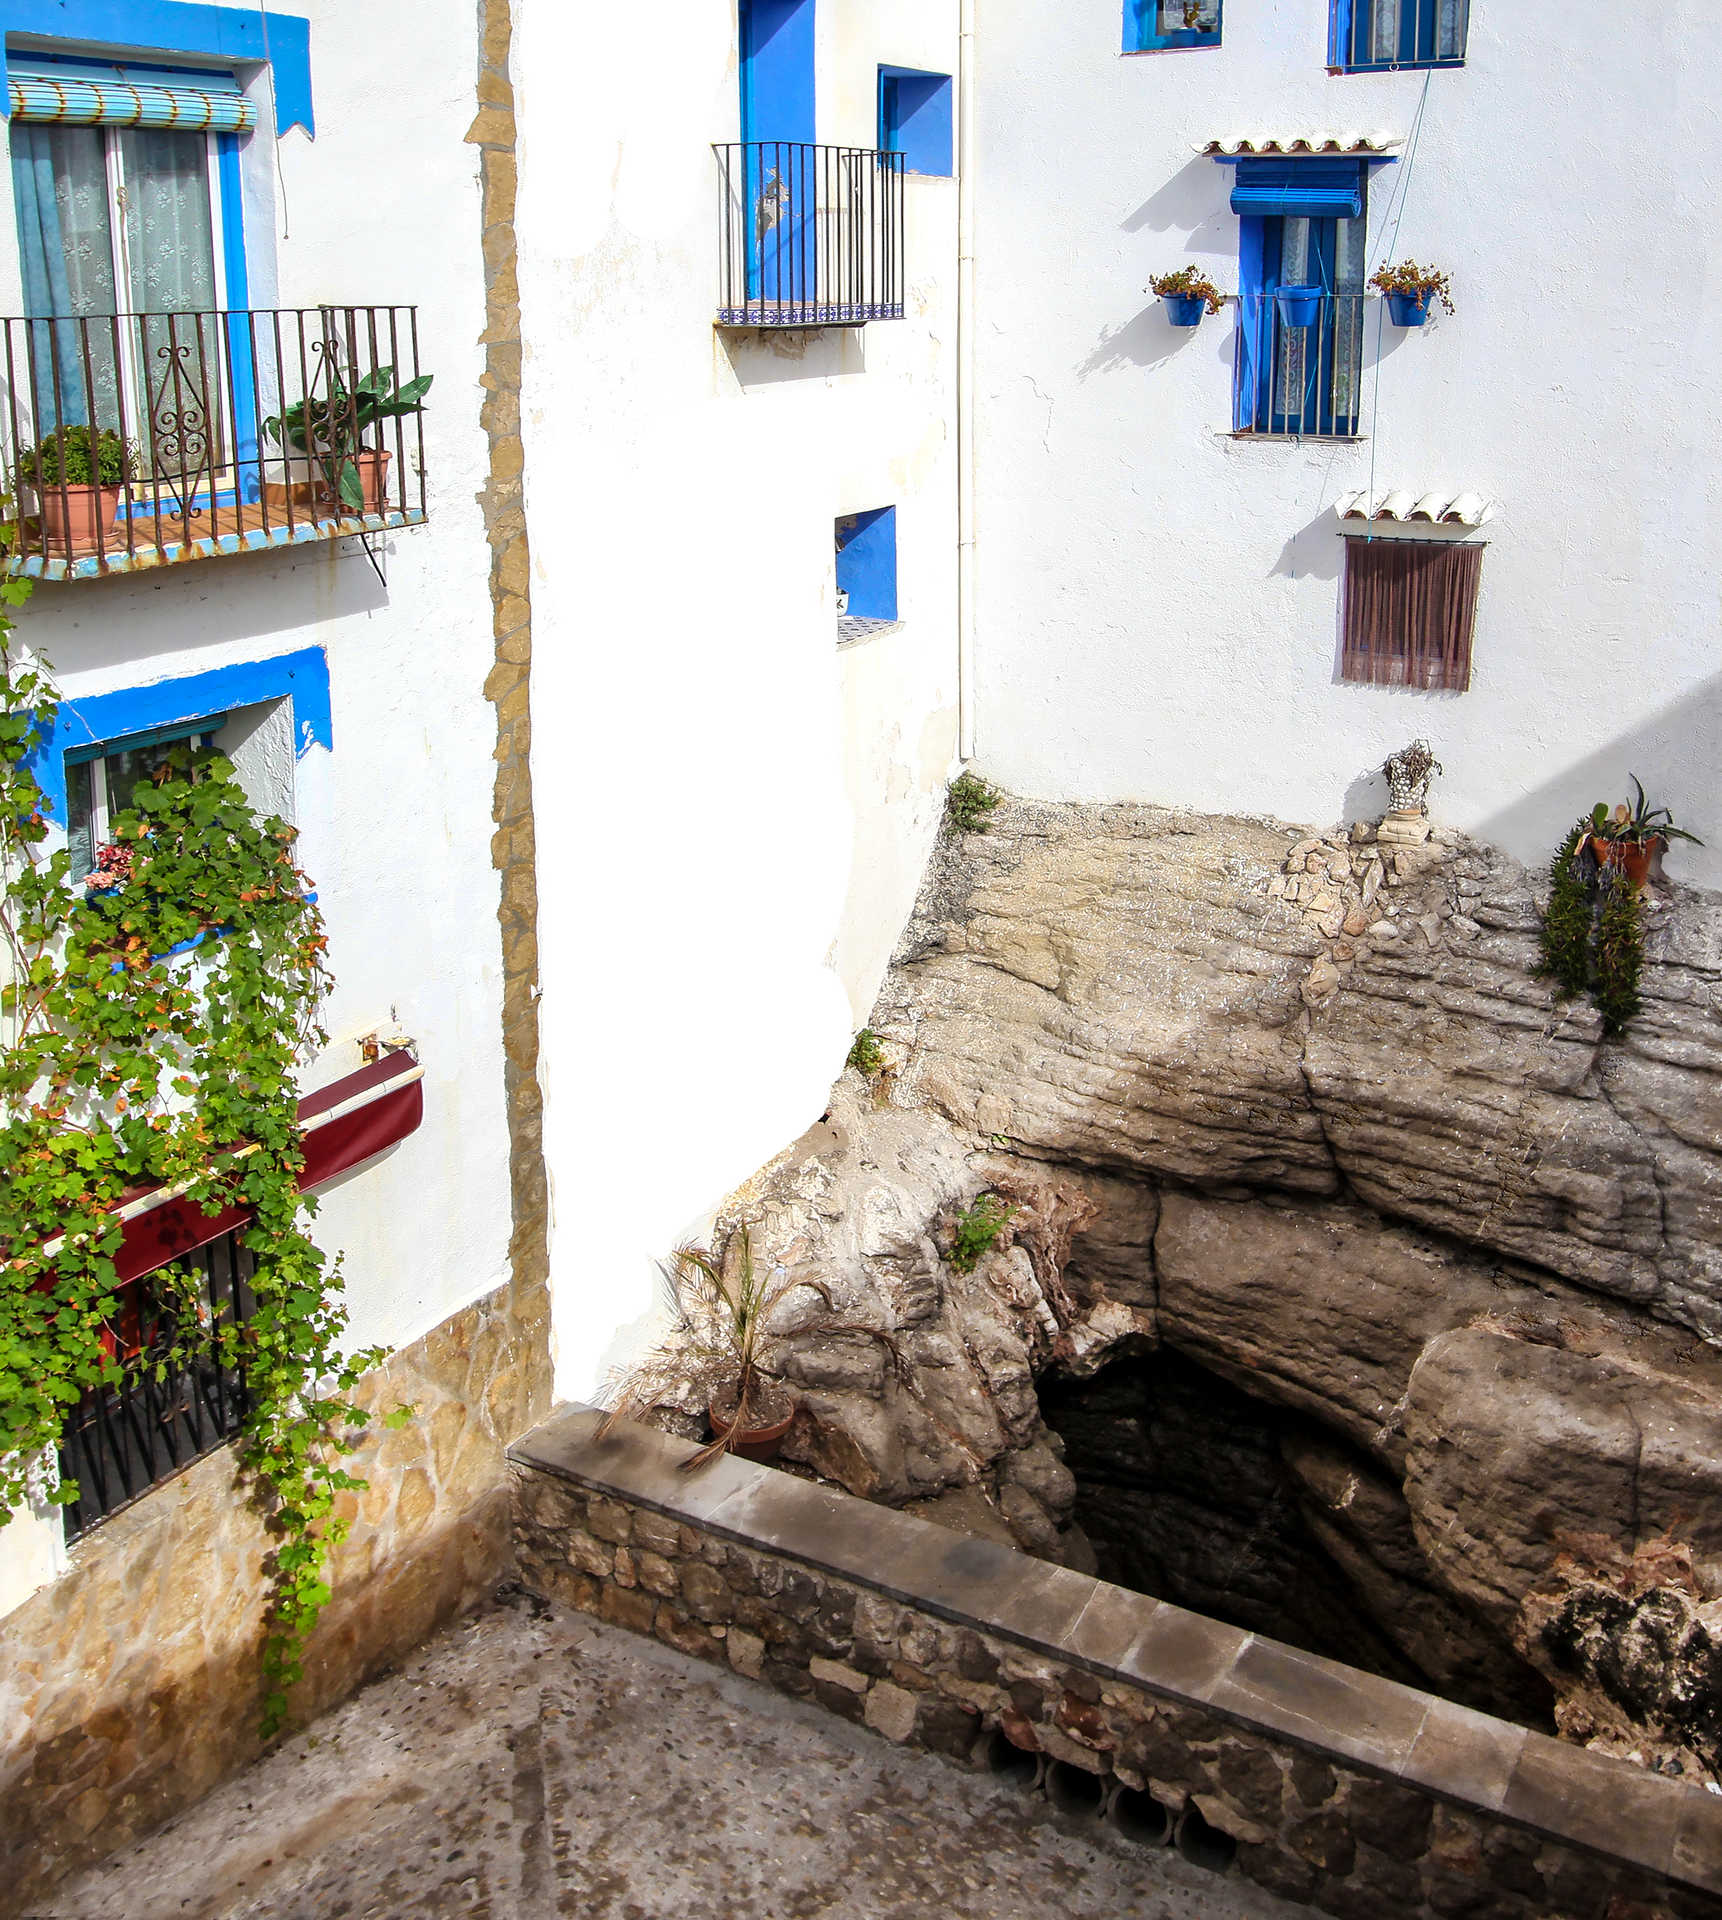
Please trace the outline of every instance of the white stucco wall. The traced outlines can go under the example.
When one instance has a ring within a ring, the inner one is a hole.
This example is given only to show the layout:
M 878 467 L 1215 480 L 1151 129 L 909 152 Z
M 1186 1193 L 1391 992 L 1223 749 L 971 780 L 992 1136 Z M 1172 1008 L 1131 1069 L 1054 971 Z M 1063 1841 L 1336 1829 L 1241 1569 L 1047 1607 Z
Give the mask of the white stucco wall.
M 292 131 L 281 141 L 279 186 L 268 141 L 254 136 L 246 156 L 253 288 L 277 276 L 281 301 L 419 305 L 422 367 L 436 376 L 424 422 L 430 523 L 379 542 L 385 586 L 355 542 L 189 565 L 152 574 L 40 588 L 19 618 L 24 635 L 51 658 L 69 700 L 318 645 L 328 651 L 334 751 L 314 746 L 294 767 L 300 851 L 327 918 L 335 986 L 325 1017 L 333 1044 L 304 1076 L 309 1089 L 357 1068 L 356 1037 L 377 1029 L 411 1035 L 425 1067 L 425 1123 L 415 1135 L 326 1193 L 313 1233 L 344 1261 L 353 1343 L 401 1347 L 505 1280 L 509 1216 L 496 875 L 489 860 L 495 719 L 482 691 L 493 657 L 486 543 L 475 497 L 486 478 L 487 446 L 478 423 L 484 308 L 476 149 L 463 143 L 475 110 L 476 28 L 470 0 L 316 0 L 310 5 L 317 139 Z M 0 1614 L 25 1597 L 54 1562 L 43 1532 L 22 1519 L 0 1534 Z M 0 274 L 16 288 L 16 244 L 9 218 L 0 232 Z
M 1445 766 L 1436 813 L 1540 862 L 1579 810 L 1624 795 L 1632 771 L 1712 844 L 1676 850 L 1670 869 L 1708 884 L 1722 883 L 1717 468 L 1722 392 L 1706 350 L 1719 276 L 1713 216 L 1722 188 L 1709 79 L 1722 52 L 1722 22 L 1699 0 L 1628 12 L 1527 0 L 1475 0 L 1464 70 L 1328 77 L 1326 0 L 1228 5 L 1221 49 L 1122 57 L 1118 0 L 1069 0 L 1054 21 L 1034 0 L 989 0 L 980 28 L 978 197 L 977 711 L 980 766 L 1014 790 L 1047 797 L 1136 798 L 1326 823 L 1385 803 L 1368 775 L 1392 749 L 1425 734 Z M 1224 290 L 1236 290 L 1238 223 L 1227 207 L 1232 171 L 1191 151 L 1210 136 L 1375 130 L 1409 136 L 1427 94 L 1415 160 L 1375 172 L 1369 200 L 1370 266 L 1409 255 L 1451 271 L 1458 312 L 1412 334 L 1367 319 L 1362 442 L 1243 442 L 1230 436 L 1235 309 L 1180 334 L 1145 290 L 1149 276 L 1194 258 Z M 1377 487 L 1475 489 L 1493 498 L 1470 692 L 1460 695 L 1338 685 L 1339 494 Z
M 909 180 L 909 318 L 776 347 L 713 332 L 718 272 L 717 178 L 710 143 L 738 137 L 735 8 L 682 2 L 663 14 L 523 0 L 517 41 L 528 499 L 534 595 L 534 775 L 540 874 L 546 1146 L 553 1191 L 552 1261 L 559 1388 L 589 1390 L 651 1299 L 652 1265 L 738 1182 L 812 1123 L 873 998 L 932 840 L 956 739 L 955 181 Z M 955 73 L 957 0 L 827 0 L 820 10 L 819 139 L 872 146 L 879 62 Z M 838 514 L 897 506 L 901 628 L 839 654 L 835 644 L 833 525 Z M 569 109 L 569 76 L 595 76 Z

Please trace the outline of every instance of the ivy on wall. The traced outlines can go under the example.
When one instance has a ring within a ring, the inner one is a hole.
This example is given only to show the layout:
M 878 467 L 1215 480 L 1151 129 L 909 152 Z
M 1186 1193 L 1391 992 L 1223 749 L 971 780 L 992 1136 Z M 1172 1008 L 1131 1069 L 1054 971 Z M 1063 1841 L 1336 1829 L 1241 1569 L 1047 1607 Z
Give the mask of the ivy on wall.
M 115 1213 L 130 1189 L 178 1182 L 209 1215 L 240 1205 L 253 1215 L 244 1237 L 256 1261 L 252 1315 L 200 1328 L 195 1310 L 176 1316 L 224 1368 L 243 1368 L 250 1402 L 239 1453 L 266 1515 L 274 1592 L 263 1646 L 265 1738 L 282 1726 L 307 1639 L 328 1596 L 327 1555 L 346 1530 L 331 1510 L 340 1491 L 364 1486 L 342 1466 L 368 1416 L 350 1400 L 360 1375 L 385 1357 L 378 1351 L 344 1353 L 340 1273 L 304 1231 L 314 1203 L 296 1184 L 304 1164 L 294 1066 L 324 1036 L 317 1015 L 328 984 L 323 923 L 294 857 L 295 830 L 278 818 L 259 819 L 225 759 L 207 748 L 171 747 L 130 811 L 115 814 L 94 874 L 75 884 L 64 848 L 51 849 L 41 793 L 26 766 L 59 706 L 49 671 L 20 644 L 11 614 L 29 590 L 15 581 L 0 593 L 0 995 L 0 1526 L 21 1503 L 32 1462 L 57 1442 L 66 1414 L 88 1390 L 117 1380 L 128 1303 L 114 1267 L 123 1232 Z M 194 1307 L 192 1278 L 171 1268 L 140 1284 Z M 146 1362 L 168 1378 L 184 1357 L 152 1349 Z M 69 1504 L 78 1490 L 63 1484 L 53 1498 Z

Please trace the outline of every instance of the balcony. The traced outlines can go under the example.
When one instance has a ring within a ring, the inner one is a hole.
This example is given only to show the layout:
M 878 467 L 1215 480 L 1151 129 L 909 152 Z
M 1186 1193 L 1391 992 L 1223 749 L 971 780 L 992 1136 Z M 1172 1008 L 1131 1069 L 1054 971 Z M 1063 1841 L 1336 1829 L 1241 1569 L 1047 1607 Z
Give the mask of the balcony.
M 41 580 L 70 581 L 420 525 L 427 518 L 415 307 L 320 307 L 5 319 L 4 412 L 5 462 L 20 521 L 5 572 Z
M 905 155 L 876 150 L 769 141 L 715 146 L 721 174 L 721 290 L 716 324 L 722 327 L 771 328 L 857 327 L 871 321 L 904 317 Z

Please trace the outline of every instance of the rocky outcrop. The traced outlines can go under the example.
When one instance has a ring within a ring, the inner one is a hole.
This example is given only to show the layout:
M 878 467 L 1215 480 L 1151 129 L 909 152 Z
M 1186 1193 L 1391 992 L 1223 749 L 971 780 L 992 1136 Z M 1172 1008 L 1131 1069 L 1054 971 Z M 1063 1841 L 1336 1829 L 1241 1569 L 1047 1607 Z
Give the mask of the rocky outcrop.
M 1520 1711 L 1551 1686 L 1566 1730 L 1674 1766 L 1722 1765 L 1714 1728 L 1693 1702 L 1714 1677 L 1722 1556 L 1722 1181 L 1722 936 L 1706 901 L 1661 896 L 1649 917 L 1643 1012 L 1623 1041 L 1605 1043 L 1588 1003 L 1559 1004 L 1537 973 L 1535 888 L 1504 855 L 1450 837 L 1412 848 L 1149 809 L 1008 804 L 987 831 L 943 846 L 873 1020 L 888 1060 L 877 1085 L 846 1074 L 821 1125 L 734 1201 L 777 1257 L 820 1275 L 834 1299 L 786 1309 L 777 1360 L 804 1400 L 791 1454 L 852 1490 L 1083 1564 L 1077 1496 L 1042 1416 L 1041 1393 L 1166 1348 L 1270 1411 L 1274 1448 L 1238 1466 L 1299 1514 L 1294 1557 L 1313 1541 L 1383 1650 L 1375 1661 L 1476 1703 Z M 989 1189 L 1013 1206 L 997 1244 L 965 1275 L 946 1260 L 959 1210 Z

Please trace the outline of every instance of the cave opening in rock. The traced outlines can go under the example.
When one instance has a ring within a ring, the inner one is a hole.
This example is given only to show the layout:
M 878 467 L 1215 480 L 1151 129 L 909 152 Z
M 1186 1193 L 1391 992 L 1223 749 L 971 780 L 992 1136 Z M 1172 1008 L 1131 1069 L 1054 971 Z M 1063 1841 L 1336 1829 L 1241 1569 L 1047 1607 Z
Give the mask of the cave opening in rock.
M 1259 1400 L 1170 1347 L 1114 1360 L 1087 1379 L 1051 1374 L 1040 1381 L 1040 1404 L 1078 1486 L 1074 1518 L 1094 1547 L 1103 1579 L 1543 1731 L 1554 1731 L 1552 1688 L 1506 1642 L 1438 1589 L 1428 1572 L 1399 1489 L 1369 1459 L 1315 1423 Z

